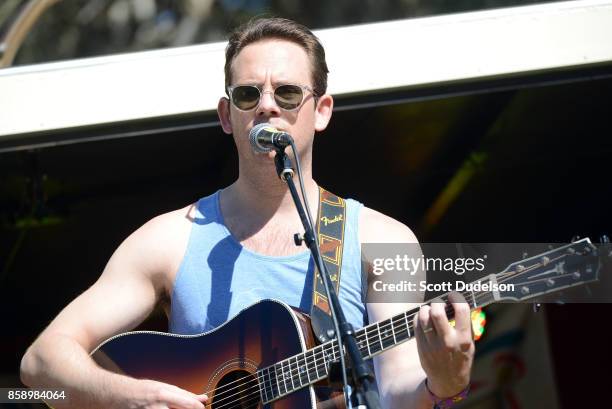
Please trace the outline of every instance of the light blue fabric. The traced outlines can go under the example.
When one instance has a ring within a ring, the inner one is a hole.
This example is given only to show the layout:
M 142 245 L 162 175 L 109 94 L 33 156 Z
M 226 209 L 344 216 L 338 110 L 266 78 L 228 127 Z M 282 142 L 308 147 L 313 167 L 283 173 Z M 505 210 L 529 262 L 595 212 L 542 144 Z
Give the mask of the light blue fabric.
M 231 234 L 224 223 L 219 204 L 219 191 L 199 200 L 187 249 L 178 272 L 172 294 L 169 331 L 180 334 L 196 334 L 211 330 L 234 316 L 246 307 L 262 299 L 272 298 L 309 312 L 312 304 L 312 288 L 314 265 L 309 250 L 292 256 L 272 257 L 255 253 L 243 247 Z M 362 301 L 362 288 L 360 246 L 358 238 L 358 222 L 359 212 L 363 205 L 355 200 L 347 199 L 344 253 L 339 297 L 347 319 L 356 328 L 361 328 L 365 323 L 365 307 Z

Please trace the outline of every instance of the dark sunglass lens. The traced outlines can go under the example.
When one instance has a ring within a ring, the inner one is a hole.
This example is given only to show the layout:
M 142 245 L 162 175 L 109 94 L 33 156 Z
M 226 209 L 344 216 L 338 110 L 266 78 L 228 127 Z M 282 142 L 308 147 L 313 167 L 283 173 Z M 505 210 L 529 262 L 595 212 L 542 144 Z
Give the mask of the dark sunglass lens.
M 252 109 L 256 107 L 259 101 L 260 95 L 259 91 L 256 87 L 252 86 L 239 86 L 234 88 L 232 92 L 232 99 L 237 108 L 244 110 L 248 110 Z
M 302 89 L 298 86 L 294 85 L 282 85 L 275 89 L 275 98 L 276 102 L 281 108 L 289 110 L 297 108 L 302 102 L 303 98 L 303 93 Z

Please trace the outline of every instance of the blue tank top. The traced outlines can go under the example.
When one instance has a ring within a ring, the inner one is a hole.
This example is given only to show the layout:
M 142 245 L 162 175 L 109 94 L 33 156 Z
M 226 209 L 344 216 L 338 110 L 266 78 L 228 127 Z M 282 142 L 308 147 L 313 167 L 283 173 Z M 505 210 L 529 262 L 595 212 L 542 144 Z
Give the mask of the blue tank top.
M 211 330 L 233 317 L 246 307 L 266 298 L 276 299 L 308 312 L 311 308 L 314 262 L 308 250 L 295 255 L 278 257 L 259 254 L 243 247 L 231 234 L 224 222 L 219 203 L 219 190 L 217 192 L 198 201 L 187 248 L 176 277 L 172 293 L 169 331 L 179 334 L 197 334 Z M 354 200 L 347 199 L 345 236 L 340 285 L 339 298 L 347 319 L 356 328 L 361 328 L 366 322 L 366 313 L 362 295 L 361 254 L 358 236 L 358 218 L 362 204 Z

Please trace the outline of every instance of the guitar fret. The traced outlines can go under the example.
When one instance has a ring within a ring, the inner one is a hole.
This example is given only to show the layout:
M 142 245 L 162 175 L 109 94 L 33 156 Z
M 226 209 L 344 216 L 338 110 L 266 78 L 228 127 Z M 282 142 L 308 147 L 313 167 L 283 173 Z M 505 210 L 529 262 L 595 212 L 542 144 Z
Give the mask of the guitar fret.
M 291 378 L 291 390 L 293 391 L 297 389 L 295 385 L 295 376 L 297 375 L 299 380 L 300 373 L 296 368 L 294 376 L 293 371 L 294 373 L 293 362 L 290 361 L 295 358 L 289 357 L 289 359 L 287 359 L 287 363 L 289 366 L 289 378 Z M 299 384 L 298 387 L 299 389 Z
M 333 361 L 333 354 L 330 354 L 329 348 L 325 348 L 324 351 L 325 356 L 326 360 L 326 369 L 327 371 L 330 367 Z M 332 352 L 333 350 L 333 342 L 330 346 L 332 347 Z M 330 360 L 330 355 L 332 355 L 331 358 Z
M 265 369 L 263 370 L 268 372 L 268 383 L 270 386 L 270 391 L 272 394 L 273 397 L 274 395 L 274 389 L 272 386 L 272 380 L 270 377 L 270 367 L 266 368 L 263 368 Z M 268 388 L 266 384 L 266 376 L 265 372 L 261 371 L 263 372 L 264 382 L 264 389 L 266 392 L 266 402 L 270 400 L 270 396 L 268 396 Z
M 294 390 L 295 388 L 294 382 L 293 380 L 293 376 L 291 376 L 291 372 L 292 372 L 290 360 L 291 359 L 287 360 L 286 359 L 288 371 L 285 372 L 285 378 L 287 378 L 288 377 L 290 381 L 290 386 L 292 389 L 290 390 Z
M 369 336 L 367 326 L 365 332 L 366 339 L 366 343 L 367 347 L 368 355 L 372 355 L 372 354 L 369 341 Z
M 299 387 L 303 386 L 303 378 L 302 380 L 303 367 L 300 363 L 299 361 L 299 357 L 297 355 L 295 359 L 296 363 L 296 373 L 298 377 L 299 385 Z
M 382 340 L 381 338 L 383 345 L 383 350 L 385 350 L 395 345 L 396 344 L 392 341 L 395 339 L 394 336 L 393 332 L 392 319 L 388 319 L 382 322 L 384 330 L 383 331 Z
M 298 388 L 304 385 L 303 380 L 302 378 L 303 368 L 303 367 L 301 363 L 300 362 L 299 357 L 297 357 L 295 358 L 296 364 L 296 372 L 298 376 L 299 385 Z
M 288 392 L 287 384 L 285 375 L 284 366 L 284 361 L 282 361 L 280 362 L 281 368 L 281 375 L 285 390 L 284 394 L 281 390 L 281 395 L 287 394 Z
M 302 378 L 304 374 L 306 375 L 305 379 L 303 379 L 305 385 L 309 385 L 310 384 L 310 380 L 308 364 L 305 354 L 302 354 L 304 360 L 301 365 L 301 376 Z
M 319 380 L 321 377 L 321 375 L 319 373 L 319 365 L 316 358 L 317 353 L 315 349 L 315 353 L 313 357 L 314 359 L 316 375 Z M 322 353 L 323 359 L 323 363 L 325 369 L 327 366 L 325 354 L 323 349 Z
M 310 376 L 310 369 L 308 363 L 308 355 L 306 354 L 304 354 L 304 357 L 306 372 L 308 383 L 309 384 L 312 382 Z
M 276 386 L 276 390 L 272 389 L 272 398 L 274 398 L 282 394 L 281 389 L 281 383 L 279 382 L 277 368 L 277 364 L 270 366 L 270 372 L 273 368 L 274 372 L 274 377 Z
M 290 379 L 290 383 L 291 391 L 295 390 L 296 388 L 295 380 L 295 376 L 296 375 L 300 376 L 297 370 L 295 370 L 296 374 L 292 373 L 294 372 L 294 365 L 292 362 L 293 357 L 289 357 L 287 360 L 288 368 L 288 376 Z
M 278 373 L 277 371 L 278 367 L 279 366 L 275 365 L 273 367 L 275 375 L 276 383 L 276 397 L 282 395 L 281 386 L 281 384 L 278 379 Z
M 289 358 L 289 373 L 291 378 L 292 390 L 297 390 L 301 386 L 299 383 L 300 378 L 299 375 L 299 367 L 296 360 L 296 364 L 292 362 L 292 358 Z M 295 372 L 295 376 L 294 374 L 293 372 Z M 296 378 L 297 375 L 297 380 Z
M 300 362 L 299 357 L 296 356 L 295 359 L 295 372 L 297 375 L 297 381 L 299 382 L 298 389 L 302 386 L 302 375 Z M 293 375 L 292 378 L 295 378 Z
M 382 342 L 382 335 L 381 335 L 379 322 L 376 323 L 376 324 L 378 335 L 378 339 L 381 347 L 381 351 L 385 350 Z
M 292 391 L 296 390 L 295 377 L 294 373 L 293 375 L 294 370 L 292 361 L 293 357 L 292 359 L 291 357 L 287 359 L 288 369 L 288 376 L 290 379 L 290 383 L 291 391 Z M 298 371 L 296 369 L 296 375 L 300 376 L 299 375 Z
M 290 358 L 285 360 L 286 365 L 285 368 L 285 377 L 287 380 L 289 385 L 288 392 L 289 393 L 295 389 L 295 386 L 293 382 L 292 370 L 291 365 Z
M 268 375 L 270 382 L 271 392 L 272 398 L 274 398 L 276 393 L 275 394 L 274 384 L 272 378 L 272 370 L 274 367 L 274 365 L 268 367 Z M 277 387 L 278 387 L 278 383 L 279 382 L 275 381 Z
M 263 380 L 263 389 L 262 386 L 259 376 L 258 377 L 258 382 L 260 386 L 260 393 L 262 402 L 267 402 L 269 398 L 267 393 L 268 389 L 266 385 L 265 372 L 267 368 L 265 368 L 260 371 L 261 373 L 261 377 Z
M 275 399 L 279 394 L 280 393 L 278 379 L 276 373 L 276 366 L 271 366 L 273 367 L 269 367 L 268 374 L 269 372 L 269 377 L 271 389 L 271 400 Z M 271 375 L 271 374 L 272 368 L 274 371 L 274 380 Z
M 271 367 L 274 371 L 274 375 L 275 381 L 277 388 L 277 396 L 281 395 L 282 393 L 281 388 L 281 384 L 278 377 L 277 366 L 279 364 L 276 364 Z
M 408 318 L 408 313 L 406 312 L 404 312 L 404 318 L 406 325 L 406 329 L 408 338 L 412 337 L 411 336 L 409 323 Z
M 397 344 L 397 341 L 395 331 L 395 326 L 393 322 L 393 317 L 392 317 L 390 322 L 392 334 L 393 336 L 394 344 Z
M 472 296 L 472 300 L 473 308 L 477 308 L 476 298 L 475 297 L 473 289 L 471 290 Z

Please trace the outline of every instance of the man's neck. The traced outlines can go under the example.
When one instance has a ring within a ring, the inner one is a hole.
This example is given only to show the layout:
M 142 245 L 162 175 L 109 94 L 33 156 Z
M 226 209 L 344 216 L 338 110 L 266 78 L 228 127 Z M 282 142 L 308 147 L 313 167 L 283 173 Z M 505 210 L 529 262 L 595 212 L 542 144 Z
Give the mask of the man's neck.
M 221 198 L 221 208 L 223 215 L 230 227 L 240 225 L 239 229 L 254 232 L 258 231 L 267 226 L 273 226 L 284 224 L 293 227 L 301 226 L 297 211 L 289 190 L 287 184 L 279 179 L 276 174 L 264 175 L 243 175 L 239 177 L 237 181 L 222 191 Z M 313 218 L 317 216 L 319 196 L 318 187 L 311 174 L 310 169 L 305 169 L 304 174 L 304 184 L 308 198 Z M 299 188 L 299 182 L 296 175 L 294 180 L 301 198 L 301 192 Z

